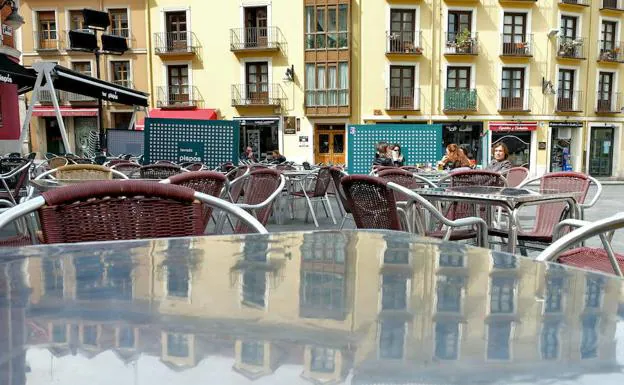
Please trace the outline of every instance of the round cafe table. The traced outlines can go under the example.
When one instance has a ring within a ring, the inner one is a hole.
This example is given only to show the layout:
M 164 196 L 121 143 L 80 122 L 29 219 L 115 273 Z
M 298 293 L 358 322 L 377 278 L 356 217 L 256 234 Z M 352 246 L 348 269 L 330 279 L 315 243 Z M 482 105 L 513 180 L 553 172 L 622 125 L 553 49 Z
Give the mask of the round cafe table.
M 622 279 L 458 244 L 387 231 L 328 231 L 182 238 L 55 245 L 0 249 L 0 378 L 18 379 L 11 384 L 84 384 L 97 378 L 118 384 L 199 384 L 274 384 L 622 384 L 624 348 Z

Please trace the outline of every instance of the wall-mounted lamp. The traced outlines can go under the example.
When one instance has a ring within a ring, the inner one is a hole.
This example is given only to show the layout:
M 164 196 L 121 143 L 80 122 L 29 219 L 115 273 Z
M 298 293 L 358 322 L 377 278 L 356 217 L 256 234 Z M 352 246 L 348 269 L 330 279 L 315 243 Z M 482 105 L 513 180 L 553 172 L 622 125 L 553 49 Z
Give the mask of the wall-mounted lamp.
M 551 38 L 559 34 L 560 31 L 557 29 L 551 29 L 548 33 L 548 38 Z
M 294 69 L 294 65 L 291 65 L 291 67 L 286 69 L 285 77 L 284 80 L 287 81 L 294 81 L 295 76 Z
M 11 6 L 11 12 L 6 18 L 3 23 L 15 30 L 19 29 L 25 22 L 21 15 L 19 15 L 18 10 L 15 4 L 14 0 L 0 0 L 0 11 L 6 6 Z

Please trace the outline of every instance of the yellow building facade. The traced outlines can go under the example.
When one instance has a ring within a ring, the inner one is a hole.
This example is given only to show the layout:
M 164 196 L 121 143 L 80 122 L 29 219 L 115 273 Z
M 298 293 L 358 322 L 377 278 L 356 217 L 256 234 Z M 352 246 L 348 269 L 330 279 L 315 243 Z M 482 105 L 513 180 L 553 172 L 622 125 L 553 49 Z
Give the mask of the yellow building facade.
M 71 50 L 68 31 L 83 29 L 82 9 L 87 8 L 109 12 L 111 19 L 111 25 L 104 33 L 126 37 L 130 49 L 122 55 L 100 55 L 100 79 L 139 90 L 149 89 L 146 25 L 146 5 L 144 0 L 129 0 L 122 2 L 111 0 L 74 0 L 59 2 L 45 0 L 21 1 L 19 10 L 25 21 L 21 31 L 22 63 L 27 67 L 38 61 L 52 61 L 63 66 L 94 77 L 98 73 L 94 53 Z M 58 92 L 58 97 L 68 135 L 69 143 L 75 150 L 76 155 L 81 155 L 88 146 L 89 131 L 97 131 L 97 99 L 67 92 Z M 65 153 L 48 91 L 42 91 L 39 95 L 31 123 L 31 150 L 43 154 L 50 152 L 58 154 Z M 132 106 L 125 106 L 110 102 L 104 102 L 103 111 L 103 128 L 127 129 L 133 112 Z M 27 100 L 32 98 L 29 93 Z

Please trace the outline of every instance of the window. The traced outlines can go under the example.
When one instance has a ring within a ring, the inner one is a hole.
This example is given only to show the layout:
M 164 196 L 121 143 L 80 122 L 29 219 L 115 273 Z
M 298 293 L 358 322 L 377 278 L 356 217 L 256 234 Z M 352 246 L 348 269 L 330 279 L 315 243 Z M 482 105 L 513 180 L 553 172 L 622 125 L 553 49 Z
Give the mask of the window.
M 301 246 L 301 254 L 303 255 L 304 261 L 323 262 L 344 264 L 345 260 L 346 246 L 346 240 L 344 234 L 330 233 L 320 237 L 320 234 L 304 234 L 303 242 Z M 331 240 L 327 240 L 328 235 Z
M 458 359 L 459 337 L 459 323 L 455 322 L 438 322 L 435 326 L 435 357 L 445 360 L 454 360 Z
M 614 72 L 599 72 L 598 90 L 597 111 L 612 111 L 613 90 L 614 78 Z
M 575 80 L 575 70 L 571 69 L 560 69 L 558 79 L 557 104 L 557 109 L 563 111 L 573 111 L 575 108 L 574 98 L 575 94 L 574 86 Z
M 492 263 L 494 269 L 512 269 L 516 267 L 516 258 L 512 255 L 494 252 L 492 254 Z
M 600 36 L 601 40 L 601 44 L 600 48 L 601 50 L 601 54 L 606 51 L 607 52 L 613 51 L 615 47 L 616 41 L 615 41 L 617 26 L 617 21 L 602 21 L 601 28 Z
M 260 342 L 242 342 L 241 359 L 243 363 L 252 365 L 261 366 L 264 364 L 264 343 Z
M 545 306 L 544 313 L 559 313 L 563 311 L 563 297 L 565 281 L 564 277 L 546 277 L 546 293 Z
M 128 13 L 127 9 L 124 8 L 120 9 L 110 9 L 108 10 L 110 18 L 110 30 L 112 35 L 119 36 L 127 38 L 129 37 L 129 30 Z
M 526 26 L 527 14 L 525 13 L 505 13 L 503 21 L 503 46 L 502 55 L 524 55 L 528 53 L 527 24 Z
M 550 321 L 543 324 L 540 342 L 541 351 L 541 355 L 542 359 L 546 360 L 550 360 L 557 359 L 559 355 L 559 345 L 560 347 L 559 338 L 559 322 L 554 321 Z
M 525 82 L 525 72 L 524 68 L 503 68 L 502 73 L 501 104 L 501 110 L 524 110 Z
M 379 341 L 379 354 L 381 358 L 388 359 L 402 359 L 404 355 L 404 343 L 406 330 L 406 326 L 404 322 L 389 320 L 385 320 L 381 322 L 381 329 Z
M 112 82 L 118 85 L 131 88 L 132 86 L 131 82 L 130 63 L 129 61 L 111 61 L 111 68 Z
M 491 279 L 490 300 L 490 314 L 506 314 L 513 313 L 515 308 L 514 303 L 515 279 L 508 277 L 495 277 Z
M 598 336 L 597 328 L 598 324 L 598 318 L 594 315 L 586 317 L 582 320 L 582 331 L 581 342 L 580 347 L 581 359 L 588 359 L 597 357 Z
M 416 109 L 415 102 L 415 66 L 396 66 L 390 66 L 389 109 Z
M 461 312 L 461 301 L 464 284 L 464 277 L 458 276 L 441 275 L 437 277 L 437 288 L 436 292 L 437 296 L 437 312 Z
M 307 6 L 305 10 L 305 37 L 307 50 L 320 49 L 335 49 L 348 48 L 349 44 L 348 33 L 348 4 L 340 4 L 336 5 Z
M 189 339 L 187 335 L 174 333 L 167 333 L 167 355 L 171 357 L 178 357 L 183 358 L 188 357 L 189 353 Z
M 133 328 L 127 327 L 120 327 L 118 333 L 118 347 L 123 348 L 134 348 L 135 344 L 135 336 Z
M 458 244 L 449 242 L 449 243 L 440 244 L 439 248 L 440 252 L 439 259 L 439 267 L 464 267 L 464 260 L 465 246 Z
M 410 246 L 410 242 L 404 241 L 400 241 L 394 240 L 389 237 L 384 237 L 386 244 L 386 248 L 384 252 L 384 264 L 409 264 Z
M 74 71 L 78 72 L 87 76 L 91 76 L 91 63 L 87 61 L 83 61 L 85 62 L 72 62 L 72 68 Z
M 189 102 L 189 70 L 187 65 L 170 65 L 168 68 L 168 99 L 170 104 L 184 102 Z
M 315 106 L 345 106 L 349 104 L 349 71 L 347 62 L 340 62 L 336 63 L 326 63 L 306 64 L 306 106 L 310 107 Z
M 243 272 L 243 296 L 242 300 L 243 304 L 259 306 L 263 308 L 265 305 L 266 277 L 266 272 L 259 270 L 247 270 Z
M 344 276 L 341 274 L 310 271 L 304 271 L 303 276 L 303 289 L 302 306 L 308 309 L 332 311 L 337 311 L 342 312 L 344 309 L 344 283 Z
M 510 360 L 510 345 L 511 323 L 510 321 L 501 321 L 499 322 L 492 322 L 488 325 L 487 346 L 487 358 L 490 360 Z
M 390 52 L 412 52 L 419 42 L 416 41 L 416 11 L 413 9 L 391 9 L 390 18 Z
M 407 306 L 407 291 L 408 287 L 407 282 L 407 277 L 400 274 L 382 274 L 382 310 L 404 310 Z
M 332 349 L 316 347 L 311 348 L 311 371 L 316 372 L 333 373 L 335 369 L 335 357 L 336 351 Z
M 83 326 L 83 344 L 88 345 L 96 346 L 97 344 L 97 339 L 98 333 L 97 326 L 95 325 L 87 325 Z
M 56 16 L 54 11 L 41 11 L 37 12 L 38 24 L 38 46 L 35 48 L 42 49 L 52 49 L 57 48 L 57 44 L 58 34 L 56 22 Z
M 64 283 L 63 272 L 63 265 L 61 259 L 52 259 L 48 258 L 43 260 L 42 266 L 44 278 L 44 291 L 46 296 L 59 298 L 63 298 Z
M 52 342 L 57 343 L 62 343 L 67 342 L 67 330 L 66 325 L 62 324 L 64 325 L 53 325 L 52 330 Z
M 585 308 L 596 309 L 600 308 L 602 300 L 602 295 L 604 287 L 604 282 L 603 278 L 597 277 L 586 277 L 585 298 Z
M 69 11 L 69 24 L 70 30 L 81 30 L 86 29 L 84 25 L 84 21 L 83 12 L 82 10 L 73 10 Z
M 459 11 L 455 10 L 448 12 L 448 29 L 447 42 L 455 42 L 459 34 L 471 33 L 472 29 L 472 11 Z
M 172 263 L 167 265 L 167 295 L 171 297 L 187 298 L 189 294 L 189 282 L 190 276 L 188 268 L 185 264 L 181 263 Z

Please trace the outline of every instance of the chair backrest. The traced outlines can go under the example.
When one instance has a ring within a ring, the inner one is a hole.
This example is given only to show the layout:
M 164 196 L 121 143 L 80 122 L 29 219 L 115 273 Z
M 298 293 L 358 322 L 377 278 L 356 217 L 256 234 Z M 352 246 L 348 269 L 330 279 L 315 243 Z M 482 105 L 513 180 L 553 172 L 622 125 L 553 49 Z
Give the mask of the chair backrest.
M 585 174 L 574 172 L 556 172 L 543 175 L 540 179 L 540 192 L 575 193 L 577 203 L 583 203 L 590 187 L 591 181 Z M 542 204 L 537 207 L 533 231 L 534 235 L 552 236 L 554 227 L 562 218 L 567 206 L 565 202 L 550 203 Z
M 32 160 L 20 158 L 5 158 L 0 160 L 0 179 L 3 179 L 7 186 L 1 185 L 0 189 L 9 189 L 8 193 L 12 196 L 15 201 L 18 201 L 20 190 L 25 186 L 30 174 L 30 169 L 32 164 Z
M 74 164 L 60 167 L 56 169 L 55 175 L 56 179 L 69 180 L 105 180 L 114 178 L 111 169 L 103 166 L 97 165 Z
M 398 169 L 398 167 L 396 166 L 387 166 L 377 165 L 373 165 L 372 168 L 371 174 L 373 174 L 375 175 L 382 171 L 392 169 Z
M 68 159 L 63 157 L 55 157 L 48 160 L 48 164 L 51 169 L 57 168 L 68 165 L 69 163 Z
M 507 187 L 505 178 L 499 173 L 485 170 L 465 170 L 463 171 L 459 171 L 453 172 L 443 179 L 449 179 L 451 187 L 472 186 Z
M 501 173 L 507 180 L 507 187 L 517 187 L 528 178 L 529 174 L 529 170 L 524 167 L 513 167 Z
M 276 171 L 277 170 L 283 171 L 290 170 L 294 170 L 298 169 L 294 166 L 290 164 L 279 164 L 275 166 Z
M 343 170 L 333 165 L 330 169 L 330 173 L 334 184 L 336 194 L 337 194 L 344 209 L 346 213 L 351 213 L 351 211 L 348 200 L 346 196 L 342 187 L 341 182 L 342 178 L 346 176 Z
M 397 184 L 410 189 L 425 188 L 430 186 L 426 183 L 416 178 L 413 173 L 399 168 L 393 168 L 389 169 L 385 169 L 378 172 L 377 176 L 387 181 L 396 183 Z M 406 201 L 410 199 L 403 194 L 399 192 L 395 192 L 395 197 L 397 201 Z
M 119 158 L 114 158 L 116 159 L 111 159 L 106 162 L 105 165 L 109 167 L 116 166 L 114 165 L 128 163 L 131 161 L 125 159 Z
M 75 158 L 70 158 L 69 161 L 70 164 L 94 164 L 94 162 L 90 159 L 86 158 L 82 158 L 74 157 Z
M 111 169 L 118 171 L 126 175 L 131 179 L 138 179 L 140 176 L 140 171 L 141 167 L 139 164 L 128 161 L 124 161 L 123 163 L 118 163 L 112 166 Z
M 203 234 L 204 228 L 202 220 L 203 210 L 201 203 L 195 200 L 193 190 L 186 187 L 142 181 L 125 181 L 114 180 L 108 181 L 87 182 L 79 185 L 55 189 L 41 194 L 47 204 L 38 209 L 44 243 L 68 243 L 92 241 L 119 240 L 183 236 L 199 235 Z
M 342 178 L 341 183 L 350 206 L 357 228 L 362 229 L 377 229 L 402 230 L 398 214 L 394 192 L 387 187 L 387 183 L 384 179 L 377 177 L 361 175 L 353 175 Z
M 416 166 L 401 166 L 400 169 L 405 170 L 411 172 L 418 172 L 421 170 Z
M 189 171 L 200 171 L 204 169 L 204 165 L 202 163 L 192 162 L 186 162 L 181 164 L 180 165 L 180 166 Z
M 240 180 L 236 183 L 230 184 L 230 195 L 234 203 L 236 203 L 240 197 L 243 191 L 244 186 L 248 179 L 241 179 L 240 178 L 247 173 L 249 169 L 248 166 L 240 166 L 235 170 L 231 170 L 226 176 L 230 182 L 234 182 L 233 181 L 238 179 Z
M 324 166 L 319 168 L 316 179 L 314 190 L 312 196 L 318 197 L 319 196 L 324 196 L 327 192 L 328 187 L 332 181 L 332 177 L 330 171 L 330 166 Z
M 259 204 L 267 200 L 276 190 L 279 187 L 282 177 L 279 171 L 267 168 L 261 168 L 251 172 L 245 177 L 247 180 L 246 185 L 251 187 L 245 190 L 244 203 L 248 205 L 254 205 Z M 266 225 L 270 216 L 272 207 L 272 203 L 254 212 L 256 218 L 262 225 Z M 235 233 L 244 233 L 249 232 L 248 227 L 240 221 L 236 226 Z
M 161 163 L 155 164 L 141 166 L 139 171 L 141 179 L 166 179 L 174 175 L 181 173 L 182 171 L 181 167 L 173 164 L 167 163 Z
M 211 196 L 220 197 L 223 188 L 226 182 L 226 177 L 221 173 L 209 171 L 194 171 L 175 175 L 167 179 L 170 184 L 180 185 Z M 206 205 L 204 212 L 203 220 L 206 226 L 212 213 L 212 207 Z

